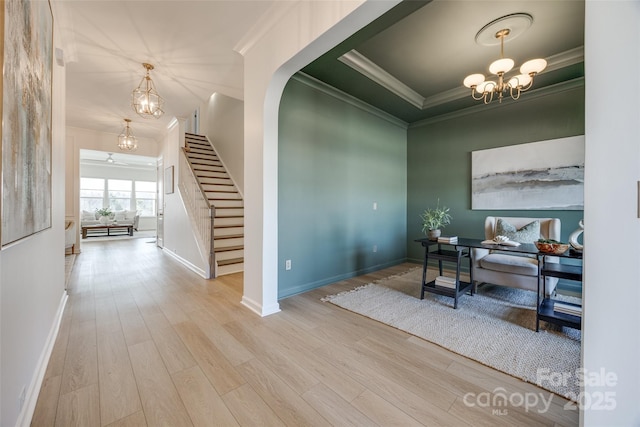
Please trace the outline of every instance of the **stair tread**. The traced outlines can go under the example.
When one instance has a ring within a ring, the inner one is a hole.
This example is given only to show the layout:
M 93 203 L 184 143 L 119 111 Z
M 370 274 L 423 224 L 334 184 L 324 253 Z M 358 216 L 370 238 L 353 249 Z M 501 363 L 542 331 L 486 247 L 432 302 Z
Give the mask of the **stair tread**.
M 198 157 L 193 157 L 189 156 L 189 157 L 192 162 L 192 163 L 201 164 L 210 164 L 208 163 L 203 163 L 201 162 L 220 163 L 221 165 L 221 162 L 216 158 L 217 159 Z
M 208 184 L 202 184 L 202 186 L 205 192 L 216 193 L 238 193 L 238 191 L 232 186 L 228 186 L 231 188 L 215 189 L 207 189 L 205 186 Z M 209 184 L 212 185 L 218 185 L 216 184 Z
M 214 158 L 213 156 L 210 156 L 210 158 L 195 157 L 189 156 L 189 159 L 192 164 L 211 164 L 213 163 L 222 165 L 222 164 L 218 158 Z
M 214 250 L 214 252 L 227 252 L 231 251 L 242 250 L 244 249 L 244 245 L 233 245 L 235 246 L 217 247 Z
M 244 262 L 244 258 L 231 258 L 233 259 L 221 260 L 217 261 L 219 267 L 220 266 L 235 264 L 240 264 Z
M 229 179 L 227 174 L 225 173 L 227 172 L 213 171 L 199 171 L 198 177 L 201 178 L 210 178 L 225 179 Z
M 223 167 L 219 166 L 217 170 L 205 169 L 202 168 L 197 165 L 194 165 L 194 169 L 198 170 L 199 172 L 204 173 L 213 174 L 211 173 L 218 174 L 225 174 L 224 178 L 229 177 Z M 219 176 L 212 176 L 215 177 L 221 177 Z
M 245 236 L 242 234 L 232 234 L 228 235 L 214 235 L 214 240 L 234 239 L 238 238 L 242 238 Z M 214 229 L 216 228 L 214 225 Z
M 214 155 L 209 155 L 209 158 L 199 157 L 189 155 L 189 159 L 191 159 L 191 163 L 208 162 L 216 162 L 222 164 L 219 159 L 213 159 Z
M 209 155 L 213 153 L 215 156 L 215 152 L 212 146 L 203 144 L 194 144 L 190 146 L 190 150 L 189 153 L 192 154 L 196 154 Z

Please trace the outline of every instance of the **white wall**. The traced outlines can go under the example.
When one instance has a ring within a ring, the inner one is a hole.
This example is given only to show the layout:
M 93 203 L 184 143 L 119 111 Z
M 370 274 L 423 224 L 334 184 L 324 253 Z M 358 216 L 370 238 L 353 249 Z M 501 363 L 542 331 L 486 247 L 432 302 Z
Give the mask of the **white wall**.
M 174 167 L 174 192 L 170 194 L 164 194 L 164 239 L 163 248 L 164 252 L 172 256 L 203 277 L 207 277 L 209 272 L 208 259 L 202 256 L 198 248 L 195 233 L 178 188 L 179 172 L 179 151 L 184 145 L 184 120 L 177 120 L 169 129 L 162 143 L 163 168 Z
M 277 299 L 278 275 L 277 179 L 278 171 L 278 114 L 280 98 L 286 82 L 297 71 L 397 4 L 400 0 L 372 1 L 357 0 L 353 1 L 293 2 L 280 2 L 276 4 L 281 8 L 271 22 L 265 19 L 263 31 L 254 38 L 249 38 L 239 50 L 244 56 L 244 154 L 245 244 L 245 263 L 243 304 L 262 316 L 280 311 Z
M 64 68 L 54 63 L 53 67 L 52 146 L 52 227 L 22 240 L 0 251 L 0 426 L 10 426 L 29 421 L 34 408 L 48 358 L 56 337 L 58 323 L 66 298 L 64 278 L 65 160 L 65 79 Z M 22 389 L 26 389 L 26 399 L 21 413 L 18 404 Z M 54 47 L 60 43 L 55 40 Z
M 242 101 L 215 92 L 209 99 L 208 103 L 201 106 L 200 111 L 200 134 L 207 136 L 214 146 L 229 175 L 236 185 L 240 193 L 243 194 L 244 186 L 244 121 L 243 112 L 244 106 Z
M 586 142 L 585 184 L 584 279 L 583 364 L 587 372 L 597 374 L 592 383 L 585 388 L 584 410 L 580 424 L 587 426 L 640 426 L 640 416 L 640 294 L 640 220 L 638 216 L 638 193 L 637 183 L 640 179 L 640 84 L 637 77 L 640 73 L 640 1 L 612 1 L 606 2 L 590 0 L 586 2 L 585 42 L 586 116 L 585 138 Z M 625 80 L 624 90 L 616 90 L 612 85 L 612 65 L 633 78 Z M 615 384 L 598 384 L 600 369 L 607 375 L 617 375 Z

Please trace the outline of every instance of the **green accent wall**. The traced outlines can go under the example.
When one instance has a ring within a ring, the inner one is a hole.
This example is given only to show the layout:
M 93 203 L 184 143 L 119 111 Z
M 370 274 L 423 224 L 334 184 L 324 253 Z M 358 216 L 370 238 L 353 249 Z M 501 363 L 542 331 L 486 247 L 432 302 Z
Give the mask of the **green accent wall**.
M 452 223 L 443 230 L 443 234 L 477 238 L 484 238 L 484 220 L 486 216 L 496 215 L 503 216 L 556 217 L 561 219 L 562 240 L 566 241 L 570 233 L 578 227 L 578 221 L 583 218 L 583 211 L 537 210 L 528 211 L 516 210 L 503 211 L 471 210 L 471 155 L 472 151 L 572 136 L 584 134 L 584 86 L 542 96 L 529 96 L 526 92 L 519 101 L 507 101 L 500 105 L 477 106 L 472 114 L 460 115 L 444 120 L 413 124 L 408 129 L 407 164 L 407 220 L 408 228 L 407 251 L 409 260 L 420 261 L 424 255 L 423 248 L 412 240 L 425 236 L 421 231 L 419 214 L 428 207 L 435 206 L 438 200 L 451 209 Z
M 286 86 L 281 100 L 279 118 L 278 235 L 279 299 L 330 283 L 403 262 L 407 255 L 407 149 L 407 128 L 397 121 L 383 119 L 380 115 L 355 101 L 346 100 L 331 95 L 332 90 L 305 83 L 295 77 Z M 291 260 L 292 270 L 285 270 L 285 260 Z M 378 210 L 372 209 L 375 201 Z

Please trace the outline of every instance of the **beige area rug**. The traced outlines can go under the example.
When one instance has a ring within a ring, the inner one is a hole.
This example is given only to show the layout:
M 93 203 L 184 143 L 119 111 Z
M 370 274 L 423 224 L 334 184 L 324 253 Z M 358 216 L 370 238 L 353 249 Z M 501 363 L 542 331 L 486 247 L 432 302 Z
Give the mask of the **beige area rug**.
M 579 393 L 575 372 L 580 368 L 581 352 L 580 331 L 569 328 L 556 328 L 542 321 L 540 332 L 535 332 L 536 310 L 536 296 L 534 292 L 492 285 L 482 285 L 475 296 L 464 295 L 459 298 L 458 309 L 453 309 L 453 299 L 425 292 L 425 300 L 419 300 L 422 269 L 418 268 L 401 275 L 392 277 L 335 295 L 327 296 L 323 300 L 394 327 L 439 345 L 449 350 L 575 401 Z M 570 374 L 566 383 L 552 380 L 559 374 Z

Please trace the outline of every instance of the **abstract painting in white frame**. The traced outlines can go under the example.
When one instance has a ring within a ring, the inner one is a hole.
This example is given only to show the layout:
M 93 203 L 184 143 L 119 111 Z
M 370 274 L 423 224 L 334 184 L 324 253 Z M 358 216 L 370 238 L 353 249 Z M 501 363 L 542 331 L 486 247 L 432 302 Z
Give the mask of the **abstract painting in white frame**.
M 576 136 L 476 151 L 472 151 L 472 209 L 477 210 L 584 210 L 584 174 L 585 152 L 584 135 Z
M 52 214 L 52 89 L 53 43 L 53 17 L 49 1 L 4 1 L 4 39 L 2 93 L 3 100 L 2 115 L 2 220 L 1 241 L 4 246 L 51 227 Z

